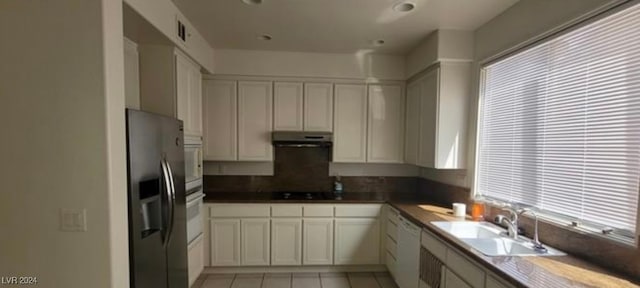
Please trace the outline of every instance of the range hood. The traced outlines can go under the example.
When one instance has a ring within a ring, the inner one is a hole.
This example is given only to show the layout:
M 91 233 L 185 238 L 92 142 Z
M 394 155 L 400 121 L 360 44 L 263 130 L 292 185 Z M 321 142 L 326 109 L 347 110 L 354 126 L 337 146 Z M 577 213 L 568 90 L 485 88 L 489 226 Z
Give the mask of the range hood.
M 297 131 L 273 131 L 272 134 L 272 142 L 275 147 L 299 147 L 303 148 L 310 147 L 332 147 L 332 133 L 328 132 L 319 132 Z

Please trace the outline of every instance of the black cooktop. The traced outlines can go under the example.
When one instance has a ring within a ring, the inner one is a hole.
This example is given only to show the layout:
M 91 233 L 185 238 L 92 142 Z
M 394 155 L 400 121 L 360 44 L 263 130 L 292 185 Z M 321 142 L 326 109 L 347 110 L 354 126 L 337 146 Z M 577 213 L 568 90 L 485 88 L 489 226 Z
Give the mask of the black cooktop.
M 288 191 L 282 191 L 278 192 L 272 192 L 272 200 L 320 200 L 335 199 L 331 192 L 310 192 Z

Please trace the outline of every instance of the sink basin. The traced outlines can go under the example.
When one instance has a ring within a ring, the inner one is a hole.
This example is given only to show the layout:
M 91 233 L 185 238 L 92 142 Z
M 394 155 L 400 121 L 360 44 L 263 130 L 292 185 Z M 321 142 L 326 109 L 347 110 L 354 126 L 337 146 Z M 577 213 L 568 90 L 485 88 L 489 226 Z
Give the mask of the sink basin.
M 487 222 L 480 222 L 460 221 L 456 222 L 440 221 L 430 222 L 437 227 L 454 236 L 461 239 L 469 239 L 492 238 L 497 238 L 501 237 L 500 233 L 505 231 L 499 227 L 495 225 L 491 224 Z
M 517 239 L 507 237 L 504 229 L 487 222 L 476 222 L 460 221 L 456 222 L 440 221 L 433 221 L 432 224 L 445 232 L 457 238 L 461 241 L 485 255 L 490 256 L 558 256 L 566 254 L 556 249 L 546 246 L 547 251 L 543 252 L 537 252 L 534 248 L 531 240 L 521 236 Z

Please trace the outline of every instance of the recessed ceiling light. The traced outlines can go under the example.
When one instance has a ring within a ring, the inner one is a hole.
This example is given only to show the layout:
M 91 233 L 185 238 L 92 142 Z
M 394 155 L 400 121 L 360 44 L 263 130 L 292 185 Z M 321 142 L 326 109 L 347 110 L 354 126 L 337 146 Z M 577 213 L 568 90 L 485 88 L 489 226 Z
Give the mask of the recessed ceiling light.
M 262 4 L 263 0 L 242 0 L 243 3 L 250 5 L 257 5 Z
M 264 35 L 260 35 L 256 38 L 260 40 L 267 41 L 272 40 L 272 36 L 271 36 L 267 34 L 262 34 Z
M 415 4 L 410 2 L 402 2 L 398 3 L 393 6 L 393 10 L 400 12 L 408 12 L 414 9 L 415 8 Z
M 381 46 L 385 44 L 385 41 L 381 39 L 376 39 L 378 40 L 373 40 L 372 43 L 374 46 Z

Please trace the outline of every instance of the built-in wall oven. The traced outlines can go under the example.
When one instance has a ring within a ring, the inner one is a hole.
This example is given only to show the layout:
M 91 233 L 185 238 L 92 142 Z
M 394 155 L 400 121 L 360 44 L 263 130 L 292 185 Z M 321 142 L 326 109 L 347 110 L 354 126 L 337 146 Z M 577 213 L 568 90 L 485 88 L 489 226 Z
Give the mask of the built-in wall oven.
M 185 176 L 186 194 L 188 195 L 202 190 L 203 182 L 202 178 L 203 172 L 203 160 L 202 141 L 200 137 L 195 138 L 185 138 L 185 143 L 184 147 L 185 153 Z
M 201 190 L 187 196 L 186 208 L 187 220 L 187 243 L 191 244 L 203 234 L 203 226 L 201 213 L 203 208 L 203 202 L 204 194 Z
M 185 143 L 184 147 L 185 153 L 185 185 L 187 197 L 186 202 L 187 214 L 187 241 L 191 246 L 195 240 L 199 239 L 203 232 L 201 212 L 202 211 L 204 194 L 203 191 L 203 174 L 202 139 L 199 137 L 185 137 Z

